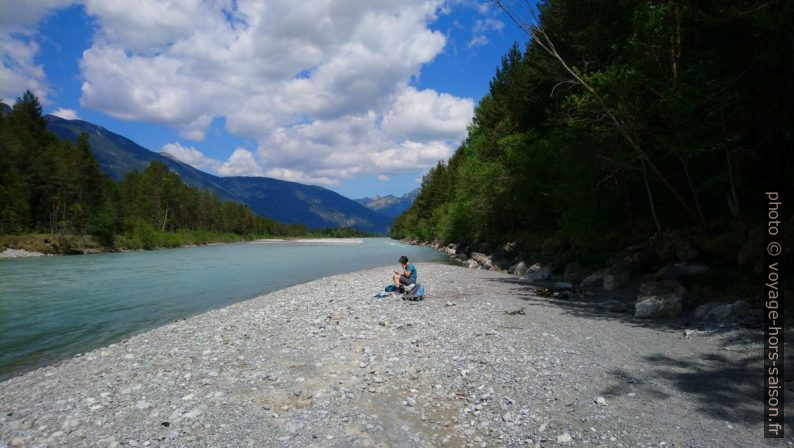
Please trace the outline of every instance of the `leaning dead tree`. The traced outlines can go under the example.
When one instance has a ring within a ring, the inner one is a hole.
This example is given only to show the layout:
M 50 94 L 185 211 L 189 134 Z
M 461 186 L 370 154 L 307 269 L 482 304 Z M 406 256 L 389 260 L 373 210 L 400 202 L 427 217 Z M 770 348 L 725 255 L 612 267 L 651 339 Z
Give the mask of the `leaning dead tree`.
M 594 99 L 597 105 L 612 124 L 617 131 L 634 151 L 642 162 L 644 179 L 652 213 L 658 232 L 662 229 L 657 218 L 653 198 L 647 180 L 646 165 L 664 186 L 677 200 L 685 211 L 697 222 L 705 226 L 702 214 L 696 214 L 657 166 L 650 158 L 648 154 L 631 134 L 625 125 L 621 122 L 596 89 L 574 70 L 558 52 L 553 42 L 540 25 L 535 7 L 530 0 L 494 0 L 495 4 L 506 13 L 515 24 L 529 36 L 533 44 L 537 45 L 558 62 L 570 78 L 563 82 L 579 86 L 587 91 Z

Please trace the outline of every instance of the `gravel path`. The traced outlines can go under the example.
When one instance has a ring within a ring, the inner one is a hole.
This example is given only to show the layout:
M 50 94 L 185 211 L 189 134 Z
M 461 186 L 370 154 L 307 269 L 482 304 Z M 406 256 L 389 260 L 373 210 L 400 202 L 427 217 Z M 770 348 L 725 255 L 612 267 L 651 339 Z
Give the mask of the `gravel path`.
M 313 281 L 166 325 L 121 342 L 0 383 L 0 446 L 55 447 L 177 446 L 248 447 L 272 446 L 319 447 L 503 446 L 716 447 L 785 446 L 793 439 L 766 444 L 762 436 L 762 369 L 758 334 L 740 331 L 700 332 L 685 338 L 681 322 L 645 322 L 599 307 L 597 300 L 569 301 L 537 297 L 532 288 L 505 274 L 440 264 L 418 264 L 419 274 L 430 295 L 424 303 L 370 298 L 389 281 L 391 266 Z

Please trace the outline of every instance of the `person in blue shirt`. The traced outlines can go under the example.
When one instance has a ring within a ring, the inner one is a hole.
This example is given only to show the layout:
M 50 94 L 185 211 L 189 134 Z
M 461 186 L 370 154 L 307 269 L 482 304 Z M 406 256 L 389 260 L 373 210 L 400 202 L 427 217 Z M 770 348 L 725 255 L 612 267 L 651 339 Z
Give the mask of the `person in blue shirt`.
M 399 261 L 402 266 L 402 272 L 395 271 L 393 278 L 395 286 L 399 291 L 401 286 L 406 286 L 416 284 L 417 278 L 417 271 L 415 267 L 411 264 L 406 256 L 401 256 Z

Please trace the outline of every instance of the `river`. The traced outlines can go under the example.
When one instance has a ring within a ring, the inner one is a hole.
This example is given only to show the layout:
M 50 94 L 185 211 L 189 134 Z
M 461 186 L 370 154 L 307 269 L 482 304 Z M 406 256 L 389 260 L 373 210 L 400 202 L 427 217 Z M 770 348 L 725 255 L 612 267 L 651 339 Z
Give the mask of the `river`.
M 416 262 L 446 259 L 442 254 L 429 248 L 408 245 L 386 238 L 367 238 L 360 244 L 333 244 L 318 242 L 256 242 L 121 253 L 0 260 L 0 380 L 34 368 L 115 342 L 131 335 L 178 319 L 286 287 L 323 277 L 392 264 L 394 269 L 384 268 L 383 284 L 388 284 L 390 273 L 399 266 L 397 260 L 401 254 Z

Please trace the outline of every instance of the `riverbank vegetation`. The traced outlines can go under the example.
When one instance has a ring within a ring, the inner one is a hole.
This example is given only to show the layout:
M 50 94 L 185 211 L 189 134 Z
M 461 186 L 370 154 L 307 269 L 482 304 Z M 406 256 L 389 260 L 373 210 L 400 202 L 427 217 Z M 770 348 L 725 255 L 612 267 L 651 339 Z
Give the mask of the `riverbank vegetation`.
M 152 162 L 143 172 L 130 172 L 119 183 L 101 173 L 84 133 L 76 142 L 60 139 L 47 130 L 40 103 L 32 93 L 26 92 L 16 103 L 8 114 L 0 114 L 0 241 L 1 247 L 21 248 L 46 253 L 75 253 L 89 251 L 144 249 L 247 240 L 272 237 L 369 236 L 363 232 L 348 228 L 311 230 L 302 225 L 283 223 L 254 214 L 247 205 L 221 199 L 212 193 L 187 185 L 163 163 Z
M 728 277 L 761 268 L 767 202 L 764 191 L 790 190 L 794 175 L 791 149 L 794 137 L 794 76 L 792 28 L 794 7 L 790 2 L 718 2 L 576 1 L 543 1 L 535 27 L 530 17 L 510 8 L 515 2 L 503 2 L 518 24 L 537 37 L 523 48 L 516 45 L 505 55 L 491 82 L 489 93 L 480 101 L 467 137 L 449 161 L 441 162 L 424 177 L 421 192 L 412 207 L 394 222 L 392 237 L 455 243 L 485 251 L 507 241 L 523 241 L 525 253 L 551 252 L 600 264 L 632 244 L 651 244 L 660 256 L 675 258 L 676 246 L 691 245 L 703 260 L 726 266 Z

